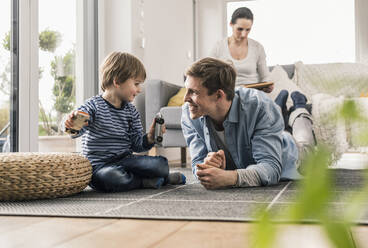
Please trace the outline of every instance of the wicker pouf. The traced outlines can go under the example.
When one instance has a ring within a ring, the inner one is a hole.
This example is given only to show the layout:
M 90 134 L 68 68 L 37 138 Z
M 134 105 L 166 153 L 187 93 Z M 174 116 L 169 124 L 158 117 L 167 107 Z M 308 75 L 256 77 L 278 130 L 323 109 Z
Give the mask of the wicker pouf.
M 0 153 L 0 200 L 18 200 L 37 199 L 52 198 L 70 195 L 80 192 L 87 186 L 90 181 L 92 174 L 92 167 L 88 160 L 79 154 L 67 153 Z

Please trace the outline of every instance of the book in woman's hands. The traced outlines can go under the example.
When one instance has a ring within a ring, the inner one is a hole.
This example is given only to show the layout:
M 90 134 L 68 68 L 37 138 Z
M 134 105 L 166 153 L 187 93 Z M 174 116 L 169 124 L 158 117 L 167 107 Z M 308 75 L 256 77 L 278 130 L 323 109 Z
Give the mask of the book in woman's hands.
M 272 82 L 259 82 L 261 83 L 245 84 L 241 85 L 246 88 L 251 88 L 260 89 L 265 88 L 269 86 L 275 84 Z

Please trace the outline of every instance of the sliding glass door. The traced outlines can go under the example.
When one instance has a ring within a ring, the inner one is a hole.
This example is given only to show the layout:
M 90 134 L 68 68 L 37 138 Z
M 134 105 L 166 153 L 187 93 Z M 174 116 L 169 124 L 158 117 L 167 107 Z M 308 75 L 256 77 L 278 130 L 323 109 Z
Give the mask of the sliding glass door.
M 76 41 L 76 28 L 77 6 L 75 0 L 39 0 L 39 23 L 38 27 L 39 33 L 39 98 L 39 119 L 38 132 L 39 136 L 38 143 L 39 151 L 45 152 L 50 151 L 54 151 L 71 152 L 75 151 L 75 141 L 63 133 L 61 124 L 65 116 L 75 108 L 76 96 L 76 78 L 75 73 Z
M 6 151 L 10 151 L 13 144 L 11 137 L 10 138 L 11 133 L 10 129 L 11 125 L 11 120 L 10 115 L 12 107 L 11 94 L 12 86 L 11 88 L 12 76 L 11 69 L 12 71 L 11 46 L 11 31 L 11 27 L 12 5 L 11 0 L 2 0 L 0 3 L 0 40 L 1 44 L 0 47 L 0 152 Z M 16 109 L 13 110 L 16 112 Z
M 77 151 L 75 141 L 64 135 L 61 125 L 64 117 L 76 107 L 76 101 L 79 105 L 87 98 L 97 94 L 98 84 L 98 71 L 97 0 L 1 0 L 0 5 L 0 152 L 26 152 L 30 151 L 55 152 L 70 152 Z

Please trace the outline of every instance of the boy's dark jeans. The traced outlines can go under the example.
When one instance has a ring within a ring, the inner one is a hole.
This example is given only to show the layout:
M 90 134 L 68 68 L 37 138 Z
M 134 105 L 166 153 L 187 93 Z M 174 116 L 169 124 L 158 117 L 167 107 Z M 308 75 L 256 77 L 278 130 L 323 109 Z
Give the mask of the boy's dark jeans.
M 161 156 L 153 156 L 129 155 L 121 159 L 98 169 L 94 170 L 90 186 L 98 191 L 109 192 L 118 192 L 141 188 L 142 186 L 142 178 L 150 178 L 163 177 L 166 182 L 169 172 L 168 162 L 166 158 Z

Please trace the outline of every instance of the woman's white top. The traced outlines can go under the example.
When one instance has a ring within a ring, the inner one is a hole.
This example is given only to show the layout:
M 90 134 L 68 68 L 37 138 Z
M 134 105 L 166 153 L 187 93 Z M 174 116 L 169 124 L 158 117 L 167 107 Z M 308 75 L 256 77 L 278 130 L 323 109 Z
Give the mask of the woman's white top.
M 236 85 L 237 86 L 244 84 L 250 84 L 268 81 L 269 72 L 266 61 L 266 55 L 263 46 L 258 42 L 252 39 L 248 38 L 248 51 L 247 55 L 244 59 L 238 60 L 235 59 L 231 56 L 228 44 L 228 37 L 222 40 L 217 42 L 215 46 L 212 50 L 210 56 L 219 59 L 232 62 L 237 72 Z

